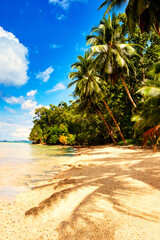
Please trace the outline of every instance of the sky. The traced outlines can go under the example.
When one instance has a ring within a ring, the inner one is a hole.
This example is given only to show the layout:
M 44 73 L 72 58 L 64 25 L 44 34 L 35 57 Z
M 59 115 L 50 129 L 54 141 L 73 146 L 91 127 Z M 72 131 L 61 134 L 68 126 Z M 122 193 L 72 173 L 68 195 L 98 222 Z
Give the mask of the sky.
M 62 101 L 68 102 L 73 99 L 72 96 L 73 88 L 67 90 L 67 86 L 70 81 L 68 77 L 71 70 L 71 66 L 77 59 L 77 55 L 83 55 L 87 48 L 86 43 L 86 36 L 90 33 L 92 26 L 98 26 L 99 20 L 103 17 L 104 9 L 96 11 L 102 2 L 101 0 L 10 0 L 6 0 L 1 2 L 0 15 L 0 140 L 27 140 L 31 129 L 33 125 L 34 109 L 44 106 L 48 108 L 49 104 L 57 105 Z

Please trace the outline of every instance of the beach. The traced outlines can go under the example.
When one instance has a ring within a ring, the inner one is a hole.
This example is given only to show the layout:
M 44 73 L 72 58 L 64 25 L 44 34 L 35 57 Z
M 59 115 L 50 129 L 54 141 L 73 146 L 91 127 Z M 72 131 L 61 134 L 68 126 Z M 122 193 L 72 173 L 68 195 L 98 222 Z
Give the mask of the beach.
M 160 240 L 160 152 L 153 153 L 153 151 L 132 146 L 115 146 L 109 145 L 103 146 L 84 148 L 78 148 L 74 157 L 67 158 L 67 163 L 62 163 L 61 171 L 50 180 L 41 182 L 31 190 L 18 194 L 14 201 L 9 201 L 0 199 L 0 229 L 1 235 L 0 239 L 19 240 L 70 240 L 74 239 L 87 240 L 134 240 L 142 239 L 145 240 Z

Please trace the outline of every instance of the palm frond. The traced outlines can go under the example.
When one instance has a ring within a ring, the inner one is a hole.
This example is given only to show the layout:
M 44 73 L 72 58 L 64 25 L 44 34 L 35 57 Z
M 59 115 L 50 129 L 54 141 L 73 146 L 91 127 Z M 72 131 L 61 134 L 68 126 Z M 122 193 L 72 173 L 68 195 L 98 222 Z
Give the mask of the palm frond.
M 139 93 L 143 96 L 146 97 L 153 97 L 151 98 L 159 96 L 160 98 L 160 87 L 152 86 L 145 86 L 141 88 L 136 92 Z

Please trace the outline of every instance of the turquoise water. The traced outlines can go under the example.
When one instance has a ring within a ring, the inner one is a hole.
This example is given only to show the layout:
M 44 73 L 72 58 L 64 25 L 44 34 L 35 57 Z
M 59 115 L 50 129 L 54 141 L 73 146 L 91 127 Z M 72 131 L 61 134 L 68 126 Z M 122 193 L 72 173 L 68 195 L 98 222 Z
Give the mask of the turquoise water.
M 30 189 L 35 186 L 39 185 L 41 181 L 47 181 L 52 179 L 59 171 L 59 170 L 67 164 L 70 157 L 74 156 L 74 149 L 69 147 L 56 146 L 36 145 L 25 143 L 0 143 L 0 199 L 4 198 L 8 200 L 14 198 L 19 193 Z

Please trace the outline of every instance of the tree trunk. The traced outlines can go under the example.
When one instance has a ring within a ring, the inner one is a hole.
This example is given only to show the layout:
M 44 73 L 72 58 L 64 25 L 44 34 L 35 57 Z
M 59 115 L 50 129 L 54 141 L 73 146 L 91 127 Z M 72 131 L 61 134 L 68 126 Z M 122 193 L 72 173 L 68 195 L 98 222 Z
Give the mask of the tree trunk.
M 145 80 L 145 75 L 144 62 L 143 58 L 142 56 L 142 60 L 143 68 L 142 66 L 143 74 L 143 83 Z
M 157 32 L 160 38 L 160 32 L 158 30 Z
M 115 144 L 117 143 L 114 138 L 108 125 L 106 121 L 100 111 L 97 109 L 97 111 L 100 116 L 104 122 L 106 126 L 108 129 L 110 135 L 112 139 Z
M 124 80 L 124 79 L 120 73 L 120 75 L 121 79 L 126 91 L 129 98 L 135 109 L 136 107 L 136 105 L 133 99 L 132 98 L 127 86 Z
M 157 24 L 153 24 L 157 33 L 159 36 L 160 37 L 159 25 Z
M 109 113 L 116 125 L 118 129 L 123 141 L 124 141 L 125 144 L 127 144 L 126 140 L 125 140 L 120 128 L 112 113 L 108 105 L 107 104 L 103 98 L 103 103 L 104 103 Z

